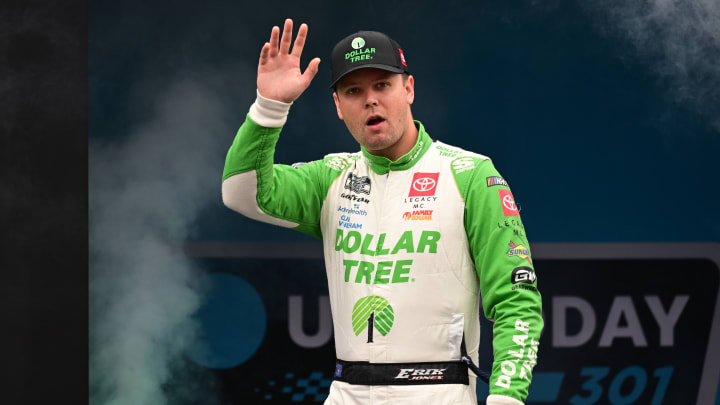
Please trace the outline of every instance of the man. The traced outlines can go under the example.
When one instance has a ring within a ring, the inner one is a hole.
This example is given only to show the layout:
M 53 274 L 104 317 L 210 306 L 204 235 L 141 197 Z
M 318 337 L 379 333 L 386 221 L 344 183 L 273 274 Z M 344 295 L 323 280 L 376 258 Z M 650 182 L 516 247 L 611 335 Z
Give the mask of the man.
M 257 98 L 227 155 L 222 188 L 224 204 L 250 218 L 298 230 L 323 239 L 338 365 L 326 404 L 476 404 L 475 375 L 468 372 L 470 360 L 477 362 L 480 334 L 479 317 L 480 291 L 485 316 L 494 321 L 493 339 L 494 357 L 487 405 L 516 405 L 524 402 L 536 359 L 542 325 L 541 300 L 522 223 L 510 189 L 487 157 L 434 141 L 419 121 L 413 121 L 410 107 L 414 99 L 414 81 L 400 46 L 384 34 L 365 30 L 344 38 L 334 48 L 331 62 L 333 95 L 338 115 L 361 146 L 361 152 L 332 154 L 318 161 L 290 166 L 273 164 L 274 148 L 291 105 L 309 85 L 318 70 L 319 58 L 311 60 L 304 74 L 298 64 L 309 28 L 302 24 L 291 52 L 292 21 L 287 19 L 281 37 L 277 26 L 261 50 L 257 81 Z

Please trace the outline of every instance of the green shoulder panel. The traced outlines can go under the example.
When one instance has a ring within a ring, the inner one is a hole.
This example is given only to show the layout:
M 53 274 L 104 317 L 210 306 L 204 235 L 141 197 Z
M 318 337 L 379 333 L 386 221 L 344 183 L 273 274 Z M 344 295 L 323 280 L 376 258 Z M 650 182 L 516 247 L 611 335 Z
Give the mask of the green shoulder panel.
M 231 176 L 255 170 L 257 178 L 257 202 L 260 209 L 270 216 L 299 224 L 295 229 L 321 239 L 320 218 L 322 205 L 330 185 L 342 170 L 354 162 L 353 157 L 358 154 L 333 154 L 319 160 L 291 165 L 274 164 L 274 151 L 282 128 L 265 128 L 252 121 L 249 116 L 240 128 L 227 155 L 223 175 L 223 181 Z
M 490 394 L 509 396 L 524 402 L 527 396 L 533 368 L 536 363 L 540 334 L 543 327 L 542 304 L 529 246 L 518 208 L 508 185 L 492 164 L 491 160 L 480 155 L 460 156 L 453 160 L 451 168 L 465 205 L 464 223 L 480 284 L 484 315 L 494 322 L 493 333 L 493 343 L 494 359 L 490 384 Z

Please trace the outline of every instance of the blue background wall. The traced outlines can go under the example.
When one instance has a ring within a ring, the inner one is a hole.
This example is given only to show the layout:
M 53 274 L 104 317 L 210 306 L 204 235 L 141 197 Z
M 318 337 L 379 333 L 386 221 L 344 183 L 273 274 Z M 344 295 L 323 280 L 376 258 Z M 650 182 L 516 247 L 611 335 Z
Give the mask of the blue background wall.
M 90 136 L 120 138 L 150 117 L 155 98 L 183 74 L 191 71 L 203 76 L 217 74 L 223 77 L 217 93 L 224 107 L 235 113 L 225 121 L 227 138 L 217 141 L 228 147 L 253 98 L 254 71 L 260 49 L 273 25 L 281 25 L 286 16 L 309 24 L 310 34 L 302 64 L 317 56 L 321 57 L 320 73 L 306 93 L 296 102 L 277 152 L 277 161 L 285 163 L 315 159 L 327 153 L 358 150 L 335 112 L 328 86 L 330 49 L 338 39 L 360 28 L 386 31 L 402 45 L 417 83 L 414 116 L 422 121 L 433 137 L 490 156 L 510 183 L 521 206 L 531 241 L 720 241 L 720 194 L 715 177 L 720 171 L 717 155 L 720 145 L 718 106 L 718 75 L 694 82 L 679 80 L 673 71 L 662 73 L 675 61 L 646 45 L 638 50 L 623 30 L 626 20 L 612 18 L 606 7 L 592 2 L 456 2 L 420 3 L 413 1 L 359 3 L 351 9 L 339 2 L 176 2 L 171 6 L 161 3 L 96 1 L 90 3 Z M 252 229 L 253 239 L 299 238 L 303 236 L 251 223 L 215 204 L 199 223 L 195 239 L 244 239 L 238 228 Z M 699 100 L 681 99 L 680 86 L 692 92 L 712 91 Z M 718 48 L 708 47 L 704 59 L 718 61 Z M 660 41 L 665 37 L 647 28 Z M 701 70 L 705 66 L 685 66 Z
M 574 1 L 410 2 L 240 2 L 228 1 L 190 2 L 93 1 L 89 6 L 90 198 L 90 327 L 91 402 L 107 403 L 101 398 L 124 389 L 105 376 L 126 376 L 128 353 L 141 360 L 148 395 L 131 403 L 159 403 L 154 395 L 178 399 L 193 389 L 202 393 L 221 391 L 198 370 L 177 368 L 189 351 L 201 359 L 203 347 L 188 350 L 191 340 L 215 344 L 229 334 L 257 341 L 258 332 L 229 327 L 215 339 L 200 315 L 229 322 L 285 327 L 285 307 L 288 294 L 306 294 L 307 303 L 326 293 L 321 266 L 302 264 L 303 271 L 317 271 L 302 285 L 287 278 L 282 267 L 254 262 L 248 265 L 190 259 L 177 248 L 184 243 L 261 242 L 306 243 L 314 240 L 302 234 L 250 221 L 226 209 L 220 201 L 220 181 L 225 153 L 255 97 L 255 74 L 260 49 L 272 29 L 288 16 L 311 27 L 301 67 L 313 57 L 321 56 L 320 72 L 308 90 L 295 103 L 277 149 L 276 162 L 287 164 L 321 158 L 324 154 L 359 149 L 336 114 L 330 91 L 330 50 L 339 39 L 359 29 L 383 30 L 401 44 L 417 87 L 413 113 L 435 139 L 488 155 L 511 185 L 531 243 L 580 242 L 720 242 L 720 193 L 718 186 L 720 139 L 720 7 L 711 2 Z M 233 302 L 227 288 L 220 297 L 211 286 L 220 273 L 240 275 L 239 291 L 259 291 L 259 311 L 243 311 L 252 300 Z M 332 346 L 325 346 L 323 358 L 332 356 Z M 659 285 L 673 286 L 670 277 Z M 288 337 L 265 337 L 265 342 Z

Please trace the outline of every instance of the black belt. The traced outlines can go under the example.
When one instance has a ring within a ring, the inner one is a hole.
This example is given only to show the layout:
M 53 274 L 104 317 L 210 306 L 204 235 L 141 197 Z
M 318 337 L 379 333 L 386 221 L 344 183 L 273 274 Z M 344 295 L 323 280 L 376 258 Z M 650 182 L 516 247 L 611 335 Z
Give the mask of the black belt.
M 490 375 L 476 366 L 467 354 L 463 335 L 461 343 L 461 361 L 439 362 L 386 363 L 371 363 L 363 361 L 350 361 L 336 360 L 335 380 L 358 385 L 399 385 L 454 384 L 469 385 L 468 368 L 482 380 L 489 384 Z
M 442 362 L 385 363 L 373 363 L 357 361 L 345 361 L 337 359 L 336 363 L 335 380 L 358 385 L 406 385 L 449 384 L 469 384 L 468 365 L 462 361 Z

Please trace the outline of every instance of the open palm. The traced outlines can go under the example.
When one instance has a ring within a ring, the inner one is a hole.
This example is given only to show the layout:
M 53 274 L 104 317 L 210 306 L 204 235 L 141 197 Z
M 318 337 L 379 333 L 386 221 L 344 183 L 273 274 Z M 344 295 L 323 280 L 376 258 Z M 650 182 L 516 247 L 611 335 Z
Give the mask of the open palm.
M 308 28 L 306 24 L 301 24 L 291 53 L 290 48 L 292 40 L 292 31 L 293 23 L 291 19 L 286 19 L 281 39 L 279 40 L 279 27 L 272 27 L 270 41 L 265 43 L 262 49 L 258 66 L 257 87 L 261 96 L 270 99 L 285 102 L 291 102 L 297 99 L 307 88 L 318 71 L 319 58 L 312 59 L 303 74 L 300 69 L 300 59 L 307 35 Z

